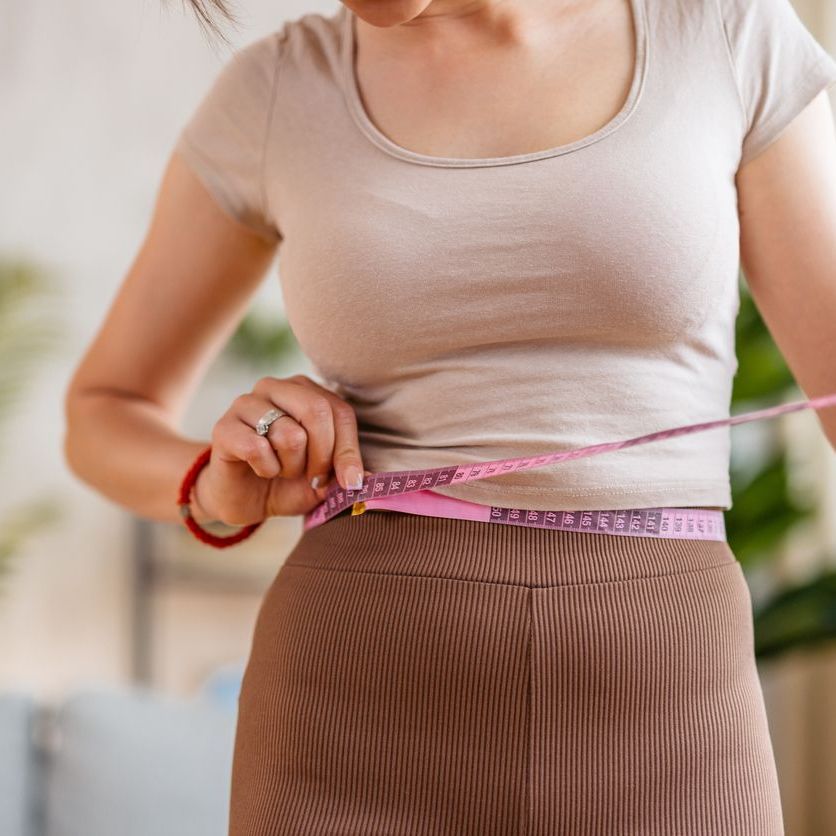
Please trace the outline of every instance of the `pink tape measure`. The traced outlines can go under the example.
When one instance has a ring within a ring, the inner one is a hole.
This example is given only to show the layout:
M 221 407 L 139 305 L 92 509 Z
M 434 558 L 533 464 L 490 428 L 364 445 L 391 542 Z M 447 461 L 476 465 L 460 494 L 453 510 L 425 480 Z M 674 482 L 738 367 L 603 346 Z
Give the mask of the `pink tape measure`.
M 421 470 L 376 472 L 366 477 L 361 488 L 349 491 L 334 483 L 322 503 L 305 515 L 302 529 L 306 531 L 327 521 L 352 505 L 352 515 L 364 513 L 367 509 L 383 508 L 417 514 L 475 520 L 494 523 L 632 536 L 651 536 L 666 538 L 726 540 L 723 511 L 697 508 L 650 508 L 580 511 L 518 509 L 474 503 L 434 492 L 432 488 L 479 480 L 496 475 L 535 468 L 558 462 L 595 455 L 667 438 L 773 417 L 782 414 L 809 409 L 819 409 L 836 405 L 836 393 L 781 405 L 712 421 L 680 426 L 620 441 L 609 442 L 536 456 L 496 460 Z

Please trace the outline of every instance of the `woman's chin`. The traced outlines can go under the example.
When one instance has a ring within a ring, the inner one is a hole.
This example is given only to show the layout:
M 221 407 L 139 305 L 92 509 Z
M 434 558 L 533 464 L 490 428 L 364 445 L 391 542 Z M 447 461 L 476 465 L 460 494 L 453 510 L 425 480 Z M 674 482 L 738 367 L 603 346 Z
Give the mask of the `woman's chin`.
M 343 0 L 343 4 L 354 12 L 359 17 L 371 25 L 383 28 L 387 28 L 401 24 L 413 19 L 423 12 L 430 4 L 432 0 L 349 0 Z

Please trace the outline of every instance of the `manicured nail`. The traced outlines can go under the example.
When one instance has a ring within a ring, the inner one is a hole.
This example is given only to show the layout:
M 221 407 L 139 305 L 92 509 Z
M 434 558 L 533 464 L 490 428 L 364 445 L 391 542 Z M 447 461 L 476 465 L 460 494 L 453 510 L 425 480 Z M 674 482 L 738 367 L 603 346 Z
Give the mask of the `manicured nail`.
M 321 481 L 321 476 L 318 475 L 313 477 L 310 483 L 312 488 L 315 490 L 318 488 Z
M 345 477 L 347 487 L 351 489 L 361 489 L 363 485 L 363 474 L 356 466 L 348 466 L 344 472 L 344 479 Z

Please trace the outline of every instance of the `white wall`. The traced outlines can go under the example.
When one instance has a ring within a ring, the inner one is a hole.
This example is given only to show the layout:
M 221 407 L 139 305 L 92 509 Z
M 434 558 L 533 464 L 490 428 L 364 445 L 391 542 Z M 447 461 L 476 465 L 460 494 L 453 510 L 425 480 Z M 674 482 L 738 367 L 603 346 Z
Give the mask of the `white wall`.
M 62 498 L 66 520 L 58 527 L 33 539 L 0 588 L 0 687 L 30 688 L 44 696 L 57 696 L 72 687 L 94 681 L 119 683 L 128 675 L 129 514 L 78 482 L 64 467 L 61 449 L 63 419 L 61 397 L 75 363 L 99 323 L 135 253 L 149 217 L 158 181 L 175 135 L 226 58 L 222 45 L 211 50 L 193 18 L 170 0 L 165 9 L 158 0 L 143 2 L 4 0 L 0 38 L 0 257 L 18 253 L 45 265 L 63 286 L 70 339 L 61 356 L 52 357 L 34 381 L 30 397 L 1 440 L 0 516 L 19 501 L 49 491 Z M 329 12 L 338 5 L 314 0 L 240 0 L 245 27 L 229 35 L 237 46 L 281 26 L 282 21 L 309 11 Z M 275 277 L 263 286 L 260 296 L 277 306 L 282 305 Z

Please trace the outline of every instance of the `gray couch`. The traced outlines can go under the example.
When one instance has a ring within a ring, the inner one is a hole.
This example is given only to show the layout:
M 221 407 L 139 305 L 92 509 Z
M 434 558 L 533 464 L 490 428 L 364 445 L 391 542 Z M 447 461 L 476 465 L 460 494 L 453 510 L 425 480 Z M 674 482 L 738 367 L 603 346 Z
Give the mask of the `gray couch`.
M 227 836 L 229 778 L 236 717 L 236 699 L 202 696 L 189 701 L 164 696 L 147 689 L 91 690 L 76 692 L 55 708 L 39 705 L 28 693 L 0 692 L 0 836 Z

